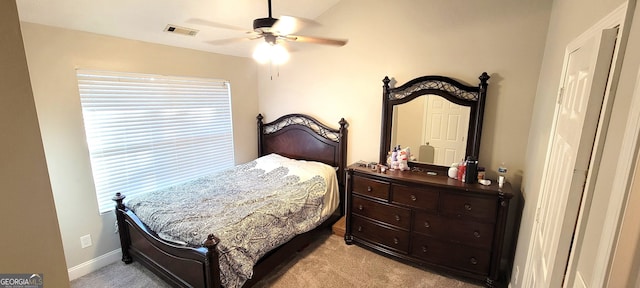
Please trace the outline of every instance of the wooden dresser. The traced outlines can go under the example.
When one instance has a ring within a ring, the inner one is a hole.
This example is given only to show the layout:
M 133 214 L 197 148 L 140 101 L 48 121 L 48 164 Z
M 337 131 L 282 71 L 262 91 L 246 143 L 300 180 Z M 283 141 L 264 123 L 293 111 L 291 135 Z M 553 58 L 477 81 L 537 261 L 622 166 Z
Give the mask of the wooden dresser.
M 424 172 L 408 171 L 389 171 L 385 173 L 375 172 L 368 168 L 353 165 L 348 167 L 345 240 L 347 244 L 357 244 L 405 261 L 464 277 L 484 282 L 489 287 L 495 287 L 499 278 L 499 273 L 510 201 L 513 196 L 510 186 L 507 182 L 501 189 L 495 184 L 488 186 L 477 184 L 468 184 L 449 178 L 441 170 L 435 177 Z

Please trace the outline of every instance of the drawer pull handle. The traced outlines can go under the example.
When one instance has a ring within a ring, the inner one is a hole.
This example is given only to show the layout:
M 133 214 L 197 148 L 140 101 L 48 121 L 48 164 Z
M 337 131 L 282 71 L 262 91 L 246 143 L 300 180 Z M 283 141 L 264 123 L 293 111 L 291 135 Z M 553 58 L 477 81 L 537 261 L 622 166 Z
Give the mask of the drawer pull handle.
M 362 205 L 358 205 L 358 210 L 362 211 L 364 208 Z
M 358 226 L 357 230 L 358 232 L 362 232 L 363 229 L 362 226 Z
M 473 258 L 470 258 L 470 263 L 473 265 L 477 265 L 478 262 L 476 258 L 475 257 L 471 257 Z
M 478 231 L 474 231 L 474 237 L 479 238 L 480 238 L 480 232 Z
M 416 201 L 417 199 L 418 198 L 414 195 L 411 195 L 410 198 L 412 201 Z
M 371 186 L 367 186 L 367 192 L 371 192 L 373 189 Z
M 395 215 L 395 219 L 396 221 L 400 221 L 401 219 L 399 215 Z
M 394 237 L 393 242 L 393 243 L 397 245 L 399 243 L 399 239 L 396 237 Z
M 427 221 L 425 221 L 424 226 L 424 227 L 429 228 L 431 227 L 429 222 Z
M 428 251 L 428 247 L 426 246 L 422 246 L 422 252 L 425 253 Z
M 472 208 L 471 204 L 467 203 L 466 204 L 465 202 L 464 207 L 467 211 L 471 211 L 472 209 Z

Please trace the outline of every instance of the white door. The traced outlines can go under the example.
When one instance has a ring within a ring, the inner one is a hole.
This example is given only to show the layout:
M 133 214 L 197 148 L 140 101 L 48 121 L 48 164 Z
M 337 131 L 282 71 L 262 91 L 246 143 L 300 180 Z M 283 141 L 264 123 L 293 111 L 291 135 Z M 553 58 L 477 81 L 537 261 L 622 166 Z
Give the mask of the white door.
M 458 162 L 465 157 L 470 109 L 469 107 L 460 105 L 450 102 L 442 97 L 434 95 L 428 95 L 426 103 L 427 107 L 425 131 L 424 143 L 434 148 L 434 164 L 448 166 L 455 162 Z
M 545 168 L 543 182 L 537 207 L 528 266 L 528 273 L 525 277 L 525 287 L 561 287 L 563 281 L 573 234 L 589 165 L 609 70 L 615 43 L 616 29 L 603 30 L 601 34 L 587 39 L 566 55 L 566 65 L 563 78 L 550 141 L 550 150 Z

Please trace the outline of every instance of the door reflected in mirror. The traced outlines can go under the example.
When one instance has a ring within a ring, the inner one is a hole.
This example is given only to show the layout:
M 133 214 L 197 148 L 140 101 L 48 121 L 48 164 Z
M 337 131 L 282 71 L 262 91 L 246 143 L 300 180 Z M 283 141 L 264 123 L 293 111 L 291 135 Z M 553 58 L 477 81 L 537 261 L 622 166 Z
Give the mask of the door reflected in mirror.
M 424 95 L 413 100 L 393 107 L 393 113 L 391 135 L 391 144 L 389 150 L 400 145 L 404 148 L 409 146 L 412 153 L 410 161 L 446 166 L 464 159 L 467 147 L 467 142 L 470 112 L 470 107 L 453 103 L 438 95 Z

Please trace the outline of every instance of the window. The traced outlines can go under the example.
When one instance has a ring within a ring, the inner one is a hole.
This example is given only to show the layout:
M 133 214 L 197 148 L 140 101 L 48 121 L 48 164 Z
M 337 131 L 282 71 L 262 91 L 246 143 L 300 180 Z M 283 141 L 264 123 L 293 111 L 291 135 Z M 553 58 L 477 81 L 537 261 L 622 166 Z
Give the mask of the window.
M 111 199 L 118 192 L 132 196 L 167 187 L 234 166 L 233 136 L 229 82 L 220 80 L 85 70 L 76 70 L 89 152 L 100 214 L 114 209 L 115 204 Z

